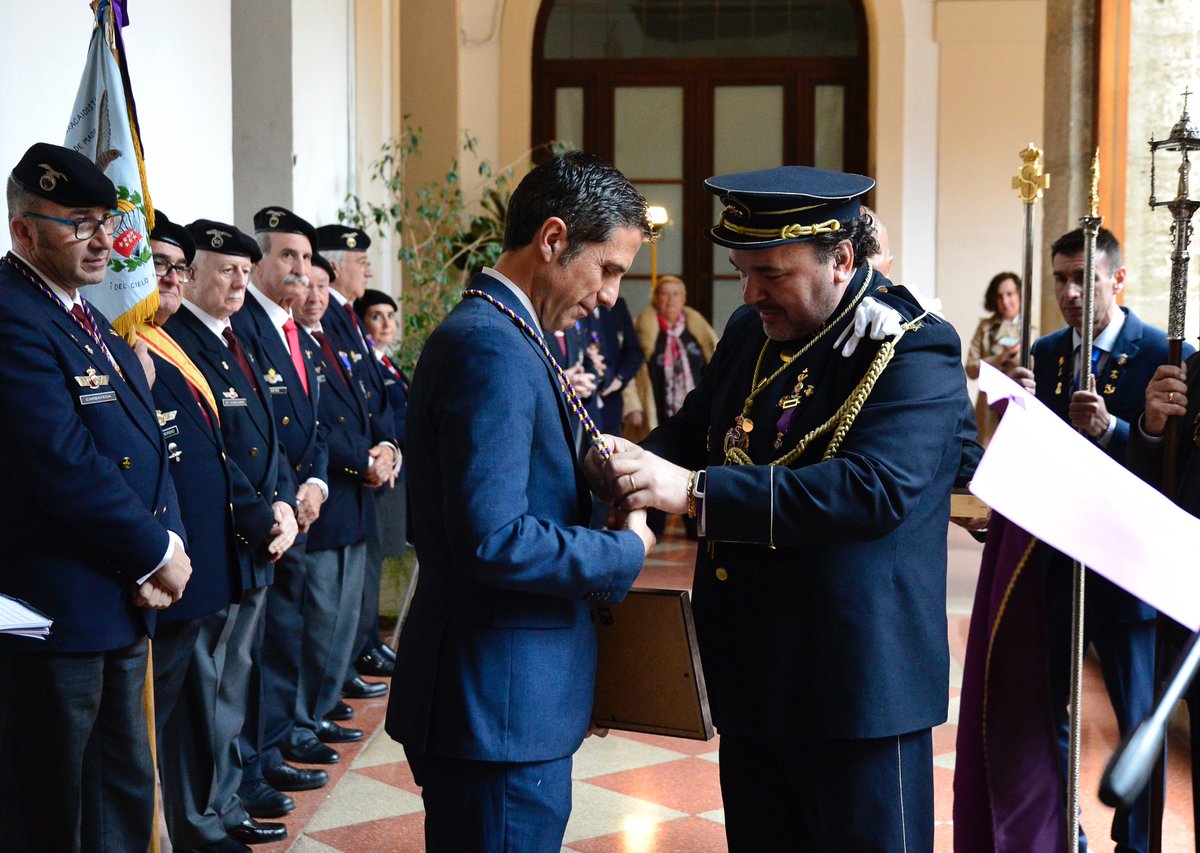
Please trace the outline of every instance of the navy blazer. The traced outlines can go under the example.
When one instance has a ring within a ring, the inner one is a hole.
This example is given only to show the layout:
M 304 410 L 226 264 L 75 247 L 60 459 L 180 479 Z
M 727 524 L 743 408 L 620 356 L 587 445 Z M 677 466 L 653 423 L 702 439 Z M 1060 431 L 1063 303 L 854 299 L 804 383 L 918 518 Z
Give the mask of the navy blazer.
M 0 539 L 5 545 L 0 565 L 0 592 L 25 600 L 55 620 L 50 637 L 44 641 L 0 635 L 0 648 L 28 651 L 99 652 L 127 646 L 153 629 L 153 612 L 133 605 L 131 593 L 136 580 L 154 570 L 168 549 L 168 527 L 186 540 L 153 402 L 140 361 L 99 312 L 94 312 L 98 332 L 119 366 L 122 376 L 56 299 L 48 298 L 26 277 L 36 275 L 11 253 L 0 265 L 0 431 L 6 438 L 6 451 L 0 463 Z
M 515 323 L 482 298 L 466 298 L 428 339 L 413 377 L 407 431 L 409 492 L 420 577 L 399 645 L 386 729 L 411 752 L 488 761 L 542 761 L 573 754 L 586 734 L 592 708 L 597 642 L 588 600 L 620 600 L 632 584 L 644 559 L 641 539 L 631 531 L 590 530 L 591 501 L 571 443 L 571 416 L 547 357 Z M 489 275 L 477 275 L 470 284 L 491 294 L 531 324 L 530 318 L 510 290 Z
M 1104 399 L 1107 410 L 1117 420 L 1114 433 L 1105 451 L 1115 460 L 1123 464 L 1131 430 L 1144 407 L 1145 390 L 1157 368 L 1167 362 L 1167 340 L 1163 331 L 1143 323 L 1130 309 L 1121 308 L 1126 318 L 1101 374 L 1097 378 L 1097 391 Z M 1067 327 L 1036 340 L 1032 348 L 1037 398 L 1065 420 L 1073 391 L 1074 349 L 1072 330 Z M 1086 584 L 1086 611 L 1091 619 L 1117 622 L 1140 621 L 1156 618 L 1154 609 L 1098 574 L 1089 571 Z M 1046 547 L 1044 557 L 1056 571 L 1047 580 L 1049 594 L 1065 601 L 1071 595 L 1066 567 L 1072 562 L 1069 557 Z M 1184 358 L 1190 356 L 1196 349 L 1184 342 Z
M 340 372 L 326 357 L 320 345 L 307 330 L 301 330 L 301 339 L 311 351 L 320 390 L 319 401 L 320 430 L 328 451 L 327 481 L 330 495 L 322 506 L 320 515 L 309 530 L 308 551 L 324 550 L 356 544 L 366 538 L 371 495 L 361 481 L 369 459 L 369 450 L 381 440 L 383 432 L 391 430 L 371 418 L 362 382 L 350 369 L 349 358 L 339 364 Z M 336 357 L 347 349 L 347 344 L 329 329 L 324 329 L 325 336 Z
M 351 302 L 348 311 L 332 295 L 321 320 L 322 327 L 342 343 L 337 354 L 345 353 L 345 358 L 350 362 L 351 372 L 361 382 L 370 418 L 379 421 L 389 440 L 394 442 L 393 419 L 382 366 L 365 340 L 363 329 Z M 351 314 L 355 317 L 352 323 Z
M 241 596 L 242 581 L 231 510 L 233 493 L 224 444 L 214 415 L 205 403 L 197 402 L 184 375 L 172 364 L 152 352 L 157 377 L 152 390 L 159 424 L 166 446 L 171 476 L 176 486 L 182 520 L 187 532 L 186 549 L 192 564 L 192 573 L 183 597 L 158 615 L 161 622 L 192 620 L 217 612 Z
M 832 345 L 855 316 L 851 310 L 754 398 L 749 450 L 755 465 L 724 465 L 724 437 L 742 411 L 766 337 L 758 313 L 745 305 L 732 315 L 711 362 L 679 412 L 648 437 L 644 446 L 683 467 L 707 470 L 704 507 L 706 542 L 698 550 L 693 591 L 696 627 L 714 721 L 723 734 L 764 737 L 879 738 L 928 728 L 946 720 L 949 663 L 946 612 L 946 563 L 950 492 L 962 461 L 963 413 L 969 406 L 957 332 L 932 314 L 903 336 L 836 454 L 824 461 L 828 433 L 784 467 L 766 464 L 797 448 L 801 438 L 830 418 L 860 382 L 883 342 L 863 340 L 849 359 Z M 873 275 L 867 293 L 911 320 L 923 312 L 907 290 Z M 783 399 L 800 385 L 800 402 L 779 448 L 774 447 Z M 767 343 L 761 380 L 781 366 L 781 353 L 796 352 L 801 342 Z M 864 284 L 868 269 L 857 270 L 834 317 L 847 307 Z
M 590 342 L 598 344 L 605 359 L 606 374 L 599 380 L 597 393 L 618 377 L 624 387 L 633 381 L 638 371 L 645 362 L 645 356 L 638 341 L 631 316 L 623 298 L 618 298 L 612 309 L 600 305 L 592 314 L 580 321 L 579 326 Z M 620 435 L 623 419 L 623 404 L 622 391 L 618 390 L 602 397 L 603 406 L 595 405 L 592 412 L 602 432 Z
M 278 438 L 271 396 L 260 379 L 257 393 L 226 346 L 185 304 L 164 325 L 164 329 L 190 357 L 207 380 L 217 402 L 221 431 L 229 459 L 236 536 L 239 545 L 240 589 L 254 589 L 272 584 L 275 564 L 269 560 L 266 550 L 275 523 L 272 503 L 280 501 L 295 505 L 295 486 L 291 466 Z M 262 372 L 263 357 L 256 338 L 243 338 L 239 334 L 238 339 L 255 376 Z
M 392 416 L 393 432 L 397 445 L 404 451 L 406 436 L 406 420 L 409 395 L 409 380 L 402 370 L 394 365 L 390 366 L 380 363 L 384 380 L 384 385 L 389 401 L 389 410 Z
M 233 329 L 243 344 L 252 338 L 257 340 L 260 357 L 260 389 L 269 394 L 278 435 L 292 468 L 296 487 L 311 477 L 326 481 L 327 450 L 317 425 L 319 390 L 311 346 L 303 346 L 304 336 L 300 336 L 309 391 L 307 395 L 293 364 L 290 352 L 263 308 L 252 294 L 247 292 L 243 307 L 230 318 Z

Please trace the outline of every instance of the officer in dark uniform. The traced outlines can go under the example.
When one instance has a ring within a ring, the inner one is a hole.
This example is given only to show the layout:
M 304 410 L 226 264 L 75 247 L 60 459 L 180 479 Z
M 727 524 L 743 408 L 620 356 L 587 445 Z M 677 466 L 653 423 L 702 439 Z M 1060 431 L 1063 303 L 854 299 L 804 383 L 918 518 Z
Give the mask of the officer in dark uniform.
M 319 250 L 331 266 L 328 308 L 320 323 L 348 344 L 347 353 L 352 363 L 352 371 L 362 383 L 366 393 L 369 417 L 390 425 L 393 421 L 384 368 L 375 357 L 353 303 L 362 297 L 372 275 L 368 251 L 372 240 L 363 230 L 342 225 L 327 225 L 317 229 Z M 396 653 L 381 641 L 379 619 L 379 591 L 383 554 L 382 540 L 386 534 L 381 528 L 376 505 L 373 501 L 368 508 L 368 543 L 363 590 L 353 667 L 347 674 L 346 695 L 354 699 L 386 694 L 386 685 L 366 683 L 359 675 L 392 676 Z M 402 460 L 397 447 L 396 464 L 397 473 Z
M 276 429 L 291 468 L 296 490 L 297 521 L 301 532 L 293 546 L 277 561 L 274 582 L 269 589 L 263 637 L 263 696 L 261 736 L 248 718 L 243 734 L 243 792 L 251 797 L 261 778 L 280 791 L 306 790 L 324 785 L 329 777 L 323 770 L 296 768 L 284 763 L 280 748 L 292 731 L 299 680 L 306 570 L 304 558 L 307 531 L 318 516 L 328 491 L 326 472 L 327 450 L 317 427 L 318 385 L 310 346 L 304 345 L 291 311 L 302 297 L 316 240 L 312 225 L 281 206 L 270 206 L 256 213 L 253 226 L 263 256 L 254 264 L 244 307 L 231 318 L 233 328 L 240 340 L 255 340 L 261 350 L 258 378 L 261 390 L 270 397 Z
M 364 384 L 355 376 L 349 352 L 351 344 L 321 324 L 323 315 L 328 315 L 330 266 L 319 254 L 314 256 L 305 300 L 295 313 L 305 333 L 305 346 L 312 349 L 320 389 L 319 420 L 329 453 L 328 475 L 329 497 L 310 531 L 306 553 L 307 589 L 303 609 L 304 635 L 302 644 L 300 689 L 296 705 L 295 725 L 283 750 L 285 757 L 307 763 L 334 763 L 340 755 L 325 744 L 349 742 L 363 738 L 362 730 L 342 727 L 325 718 L 338 702 L 355 647 L 362 600 L 369 515 L 374 511 L 372 490 L 392 479 L 395 444 L 385 432 L 385 422 L 371 419 Z
M 7 445 L 0 467 L 0 531 L 6 550 L 0 565 L 0 592 L 25 601 L 55 620 L 46 640 L 0 634 L 0 846 L 11 851 L 79 850 L 81 845 L 116 850 L 147 849 L 153 830 L 154 778 L 142 693 L 154 612 L 180 599 L 191 570 L 164 444 L 143 365 L 108 321 L 81 298 L 80 289 L 104 281 L 115 232 L 123 226 L 114 185 L 85 156 L 58 146 L 38 142 L 27 151 L 8 178 L 7 197 L 12 251 L 0 261 L 0 423 Z
M 178 804 L 166 809 L 174 845 L 185 847 L 214 842 L 221 831 L 249 844 L 286 837 L 283 825 L 260 824 L 252 818 L 280 816 L 295 806 L 291 799 L 261 783 L 242 800 L 237 794 L 243 773 L 229 744 L 236 739 L 248 715 L 257 720 L 261 698 L 253 672 L 258 656 L 266 595 L 274 574 L 274 560 L 288 549 L 295 538 L 294 489 L 290 466 L 280 448 L 270 404 L 256 377 L 261 358 L 256 341 L 240 341 L 228 320 L 244 303 L 250 265 L 261 254 L 256 242 L 230 224 L 199 219 L 189 226 L 189 234 L 199 245 L 192 279 L 184 286 L 183 306 L 163 327 L 196 368 L 212 394 L 217 425 L 227 449 L 235 540 L 234 593 L 220 609 L 204 620 L 194 656 L 187 715 L 166 745 L 164 764 L 179 761 L 186 765 L 164 782 L 164 797 Z M 175 798 L 166 796 L 167 785 L 180 786 Z
M 679 412 L 646 440 L 644 451 L 621 441 L 608 478 L 623 506 L 654 506 L 698 518 L 701 538 L 694 581 L 696 625 L 714 719 L 721 735 L 721 783 L 731 851 L 772 850 L 780 841 L 813 851 L 932 851 L 933 789 L 931 728 L 947 719 L 948 659 L 945 604 L 946 538 L 951 490 L 962 455 L 961 429 L 966 393 L 957 332 L 922 308 L 911 294 L 876 274 L 866 259 L 876 250 L 870 222 L 859 215 L 860 200 L 873 186 L 871 179 L 799 166 L 710 178 L 705 184 L 726 206 L 710 234 L 740 273 L 746 306 L 734 313 L 704 375 Z

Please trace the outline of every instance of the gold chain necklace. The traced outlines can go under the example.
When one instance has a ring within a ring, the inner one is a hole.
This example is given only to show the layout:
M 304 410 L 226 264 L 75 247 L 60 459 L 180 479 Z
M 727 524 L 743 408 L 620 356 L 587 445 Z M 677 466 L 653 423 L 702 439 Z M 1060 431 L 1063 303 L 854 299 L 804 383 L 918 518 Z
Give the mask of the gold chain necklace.
M 825 324 L 809 342 L 802 347 L 769 376 L 760 381 L 759 376 L 763 360 L 771 341 L 769 337 L 765 341 L 757 359 L 751 383 L 751 391 L 745 400 L 742 412 L 735 418 L 733 426 L 725 434 L 724 449 L 728 462 L 730 451 L 736 448 L 744 450 L 748 444 L 748 435 L 754 428 L 754 424 L 749 416 L 754 402 L 759 393 L 789 368 L 794 361 L 810 349 L 844 318 L 857 305 L 868 289 L 873 278 L 873 269 L 868 263 L 868 274 L 863 284 L 848 305 L 830 322 Z

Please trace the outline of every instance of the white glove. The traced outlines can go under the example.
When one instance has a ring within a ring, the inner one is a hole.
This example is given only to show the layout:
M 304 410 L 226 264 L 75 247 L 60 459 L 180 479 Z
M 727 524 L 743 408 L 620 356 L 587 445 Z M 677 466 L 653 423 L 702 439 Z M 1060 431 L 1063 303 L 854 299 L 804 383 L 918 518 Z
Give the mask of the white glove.
M 853 322 L 844 331 L 834 343 L 835 348 L 842 346 L 841 353 L 844 357 L 852 356 L 861 340 L 868 336 L 873 340 L 878 341 L 897 334 L 901 331 L 903 317 L 894 309 L 871 297 L 866 297 L 856 309 Z

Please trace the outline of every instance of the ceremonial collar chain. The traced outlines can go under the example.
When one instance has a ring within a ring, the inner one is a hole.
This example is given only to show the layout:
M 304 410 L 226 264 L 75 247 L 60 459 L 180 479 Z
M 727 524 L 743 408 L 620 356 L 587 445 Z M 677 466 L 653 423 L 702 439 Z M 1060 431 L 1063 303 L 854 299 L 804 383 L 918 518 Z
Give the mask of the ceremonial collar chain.
M 769 376 L 760 381 L 759 376 L 764 358 L 772 341 L 769 337 L 765 340 L 756 362 L 751 384 L 751 391 L 745 400 L 742 411 L 735 419 L 734 424 L 726 433 L 725 444 L 726 464 L 743 464 L 749 434 L 755 427 L 750 415 L 754 402 L 761 391 L 768 387 L 800 357 L 810 349 L 845 318 L 848 313 L 855 308 L 867 291 L 873 279 L 873 269 L 868 265 L 867 277 L 858 291 L 844 309 L 830 322 L 824 324 L 808 342 L 789 357 L 784 357 L 782 365 Z M 784 456 L 777 464 L 790 457 Z M 742 452 L 735 454 L 736 449 Z
M 608 461 L 613 453 L 604 440 L 564 372 L 552 355 L 543 337 L 513 311 L 501 302 L 484 291 L 476 289 L 463 290 L 462 298 L 473 297 L 482 298 L 507 316 L 537 344 L 553 368 L 559 381 L 559 389 L 570 409 L 579 420 L 593 445 L 597 450 L 603 460 Z
M 119 366 L 99 332 L 99 327 L 89 304 L 84 300 L 79 300 L 84 312 L 92 326 L 90 331 L 72 312 L 27 265 L 11 255 L 6 255 L 2 260 L 34 284 L 36 288 L 54 304 L 60 307 L 82 332 L 95 342 L 111 364 L 115 367 L 118 373 L 123 375 Z

